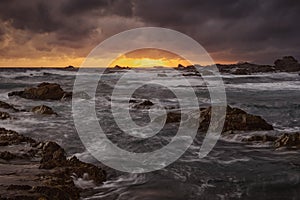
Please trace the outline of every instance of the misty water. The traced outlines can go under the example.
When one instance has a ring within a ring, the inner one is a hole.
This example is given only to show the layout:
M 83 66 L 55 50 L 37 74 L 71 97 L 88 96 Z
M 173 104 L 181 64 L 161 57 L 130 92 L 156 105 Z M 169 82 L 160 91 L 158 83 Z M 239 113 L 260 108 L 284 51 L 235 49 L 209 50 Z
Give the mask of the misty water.
M 212 151 L 205 158 L 199 159 L 198 154 L 205 134 L 198 133 L 193 143 L 180 159 L 163 169 L 145 174 L 135 174 L 120 172 L 105 166 L 94 158 L 87 152 L 78 135 L 73 122 L 71 101 L 43 101 L 29 100 L 16 97 L 7 98 L 8 92 L 22 90 L 26 87 L 33 87 L 42 82 L 52 82 L 59 83 L 65 91 L 71 91 L 76 77 L 76 72 L 56 69 L 26 69 L 1 69 L 0 76 L 0 100 L 16 105 L 20 108 L 29 109 L 35 106 L 43 104 L 49 106 L 58 113 L 58 116 L 41 116 L 28 112 L 11 113 L 15 120 L 1 121 L 0 127 L 11 129 L 38 140 L 49 140 L 58 142 L 66 151 L 69 156 L 76 155 L 79 159 L 105 168 L 109 179 L 102 185 L 93 187 L 82 195 L 83 199 L 127 200 L 204 199 L 300 199 L 300 160 L 299 151 L 275 150 L 269 143 L 249 144 L 242 142 L 243 138 L 256 134 L 263 134 L 278 135 L 282 133 L 300 131 L 300 76 L 296 73 L 287 73 L 244 75 L 222 75 L 226 90 L 227 100 L 229 105 L 243 109 L 249 113 L 262 116 L 265 120 L 274 126 L 275 131 L 245 132 L 239 132 L 233 135 L 222 136 Z M 144 140 L 138 139 L 124 134 L 116 124 L 110 110 L 110 97 L 112 89 L 117 81 L 126 71 L 104 74 L 98 86 L 95 99 L 90 99 L 96 102 L 96 111 L 99 122 L 109 139 L 121 148 L 134 152 L 147 152 L 162 148 L 177 134 L 178 124 L 166 124 L 159 134 Z M 144 83 L 141 77 L 154 76 L 165 81 L 164 87 L 155 85 L 148 85 L 139 89 L 134 95 L 134 99 L 150 99 L 155 105 L 154 111 L 166 108 L 178 110 L 178 101 L 169 89 L 173 88 L 184 90 L 190 86 L 182 85 L 180 81 L 183 77 L 174 75 L 167 69 L 149 69 L 147 70 L 137 70 L 138 76 L 132 83 Z M 205 107 L 209 105 L 210 101 L 209 95 L 204 83 L 200 77 L 194 76 L 184 76 L 192 85 L 198 98 L 200 106 Z M 149 122 L 148 110 L 131 109 L 130 112 L 138 125 L 143 126 Z M 77 75 L 88 78 L 94 76 L 96 72 L 92 68 Z M 78 184 L 91 186 L 90 182 L 82 180 L 76 180 Z M 80 95 L 73 100 L 80 101 L 85 97 Z M 120 107 L 126 106 L 120 103 Z

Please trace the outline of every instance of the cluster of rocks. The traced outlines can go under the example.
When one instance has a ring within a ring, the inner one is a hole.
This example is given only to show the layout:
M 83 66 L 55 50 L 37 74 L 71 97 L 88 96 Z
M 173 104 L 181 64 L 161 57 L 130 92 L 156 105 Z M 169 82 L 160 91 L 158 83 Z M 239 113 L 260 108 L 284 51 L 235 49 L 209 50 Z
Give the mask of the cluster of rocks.
M 224 125 L 222 130 L 222 134 L 234 134 L 238 132 L 261 131 L 269 131 L 274 130 L 273 126 L 270 124 L 260 116 L 250 114 L 241 109 L 227 106 L 227 108 Z M 300 148 L 300 133 L 285 133 L 280 136 L 268 135 L 254 135 L 243 139 L 242 141 L 247 143 L 260 142 L 264 143 L 267 142 L 272 142 L 275 148 L 279 148 L 284 147 L 288 149 Z M 210 123 L 212 108 L 208 107 L 209 108 L 201 108 L 199 114 L 199 132 L 207 132 Z M 179 123 L 185 116 L 179 111 L 168 111 L 166 121 L 167 124 L 172 123 Z M 136 100 L 132 100 L 131 103 L 136 103 L 132 108 L 141 109 L 148 109 L 155 104 L 148 100 L 146 100 L 140 103 Z M 220 122 L 215 124 L 221 124 Z
M 258 142 L 263 143 L 270 142 L 272 143 L 274 148 L 278 149 L 279 148 L 284 148 L 293 150 L 294 149 L 300 149 L 300 132 L 295 132 L 297 133 L 286 133 L 282 134 L 279 136 L 261 135 L 254 135 L 248 138 L 243 139 L 244 142 Z
M 0 101 L 0 116 L 0 120 L 12 119 L 11 115 L 8 112 L 2 111 L 1 110 L 11 110 L 15 112 L 28 112 L 28 110 L 22 109 L 16 109 L 14 106 L 2 101 Z M 51 108 L 45 105 L 38 105 L 40 106 L 36 106 L 29 110 L 32 112 L 36 114 L 47 115 L 57 115 L 57 113 Z
M 221 73 L 226 73 L 238 75 L 247 75 L 255 73 L 263 73 L 284 72 L 300 72 L 300 65 L 296 59 L 294 57 L 290 56 L 285 56 L 281 59 L 277 59 L 274 63 L 274 65 L 262 65 L 246 62 L 240 62 L 236 64 L 216 64 L 216 65 L 218 69 Z M 180 64 L 179 64 L 176 69 L 181 70 L 188 72 L 194 72 L 194 76 L 198 74 L 197 71 L 193 65 L 189 66 L 184 66 Z
M 72 97 L 72 93 L 71 92 L 67 92 L 62 89 L 59 84 L 53 83 L 49 83 L 45 82 L 40 84 L 36 87 L 28 88 L 22 91 L 15 91 L 8 93 L 8 96 L 17 96 L 28 99 L 41 100 L 60 100 L 70 98 Z
M 1 199 L 74 199 L 80 199 L 80 193 L 85 191 L 81 188 L 78 188 L 74 182 L 74 177 L 80 178 L 87 177 L 96 184 L 100 184 L 106 180 L 106 173 L 103 169 L 91 164 L 82 162 L 75 157 L 67 159 L 65 151 L 56 142 L 39 142 L 29 137 L 26 137 L 14 131 L 0 128 L 0 144 L 1 148 L 0 157 L 0 177 L 0 193 Z
M 262 117 L 250 114 L 238 108 L 232 108 L 231 106 L 227 106 L 227 110 L 224 125 L 222 131 L 224 133 L 230 131 L 252 131 L 269 130 L 273 130 L 273 126 L 267 123 Z M 200 112 L 199 119 L 199 131 L 203 132 L 207 131 L 210 124 L 210 123 L 212 108 L 210 107 L 206 108 L 201 108 L 199 114 Z M 170 111 L 172 112 L 168 112 L 167 119 L 166 123 L 177 123 L 181 121 L 182 116 L 180 112 L 174 112 Z M 220 124 L 222 123 L 218 123 L 216 124 Z

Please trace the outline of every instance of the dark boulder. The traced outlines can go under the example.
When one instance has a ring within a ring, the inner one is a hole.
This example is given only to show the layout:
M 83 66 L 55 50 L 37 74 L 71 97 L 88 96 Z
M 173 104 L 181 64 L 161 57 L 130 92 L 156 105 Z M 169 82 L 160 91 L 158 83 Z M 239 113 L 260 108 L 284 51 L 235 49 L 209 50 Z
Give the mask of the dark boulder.
M 1 112 L 0 110 L 0 120 L 12 119 L 11 118 L 11 116 L 6 112 Z
M 6 109 L 9 110 L 7 109 L 15 111 L 20 111 L 14 107 L 14 106 L 2 101 L 0 101 L 0 108 Z
M 49 142 L 44 143 L 44 144 L 42 148 L 42 158 L 40 162 L 40 168 L 43 169 L 51 169 L 57 167 L 61 167 L 66 165 L 66 159 L 65 152 L 57 143 L 49 141 Z
M 7 151 L 3 151 L 5 152 L 0 152 L 0 159 L 7 160 L 11 160 L 17 157 L 17 156 Z
M 59 84 L 53 83 L 49 83 L 45 82 L 40 84 L 36 87 L 32 88 L 27 88 L 23 91 L 15 91 L 8 94 L 8 96 L 17 96 L 28 99 L 45 100 L 60 100 L 66 98 L 68 98 L 72 96 L 72 93 L 68 92 L 66 92 L 61 88 Z
M 80 161 L 75 156 L 67 160 L 64 149 L 54 142 L 38 142 L 32 139 L 17 133 L 17 132 L 0 128 L 0 146 L 12 146 L 15 148 L 4 148 L 9 149 L 0 153 L 0 159 L 5 160 L 0 163 L 1 170 L 0 171 L 0 199 L 50 199 L 75 200 L 80 199 L 80 193 L 88 191 L 88 188 L 80 188 L 80 185 L 75 185 L 74 181 L 78 178 L 87 178 L 96 184 L 102 184 L 106 179 L 106 172 L 102 169 L 94 165 Z M 31 152 L 28 157 L 19 157 L 18 153 L 25 151 Z
M 278 59 L 274 62 L 276 70 L 283 72 L 296 72 L 300 71 L 300 65 L 296 59 L 294 57 L 290 56 L 286 56 L 281 59 Z
M 229 106 L 227 106 L 227 110 L 226 115 L 223 131 L 224 132 L 231 130 L 242 131 L 256 131 L 269 130 L 273 130 L 273 129 L 272 125 L 268 124 L 262 117 L 246 113 L 246 112 L 238 108 L 233 108 Z M 210 123 L 211 113 L 211 107 L 204 109 L 201 111 L 201 115 L 200 130 L 203 131 L 207 131 L 208 128 Z
M 18 145 L 22 143 L 24 143 L 33 144 L 37 142 L 31 138 L 24 136 L 16 132 L 11 130 L 7 130 L 3 128 L 0 128 L 0 146 L 13 145 Z
M 57 115 L 57 113 L 52 110 L 53 109 L 49 107 L 44 105 L 39 105 L 41 106 L 37 106 L 31 109 L 31 112 L 33 112 L 37 114 L 52 115 Z
M 254 135 L 248 138 L 245 138 L 241 141 L 246 142 L 264 142 L 262 143 L 269 142 L 273 142 L 277 140 L 278 138 L 276 136 L 266 135 Z
M 166 123 L 179 123 L 181 120 L 181 113 L 179 112 L 174 112 L 172 111 L 167 113 Z
M 296 132 L 298 133 L 286 133 L 280 136 L 274 143 L 275 148 L 279 148 L 284 147 L 289 149 L 293 149 L 295 148 L 299 149 L 300 147 L 300 132 Z
M 149 100 L 146 100 L 142 102 L 133 106 L 133 108 L 138 109 L 149 109 L 155 104 Z

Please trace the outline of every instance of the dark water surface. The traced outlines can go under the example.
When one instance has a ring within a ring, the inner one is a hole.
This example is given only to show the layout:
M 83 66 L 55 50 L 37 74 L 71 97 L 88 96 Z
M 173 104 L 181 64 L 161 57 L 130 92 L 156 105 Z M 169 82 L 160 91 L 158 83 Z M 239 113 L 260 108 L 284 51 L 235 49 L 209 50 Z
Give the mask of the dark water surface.
M 227 100 L 230 105 L 238 107 L 252 114 L 260 115 L 274 126 L 275 130 L 267 132 L 255 132 L 239 133 L 233 136 L 223 136 L 209 155 L 203 159 L 199 159 L 198 154 L 204 134 L 198 134 L 193 144 L 181 158 L 164 169 L 146 174 L 131 174 L 119 172 L 108 168 L 109 180 L 101 186 L 96 186 L 90 191 L 82 195 L 84 199 L 132 200 L 199 199 L 300 199 L 300 151 L 274 151 L 272 147 L 267 144 L 255 144 L 251 145 L 240 142 L 243 138 L 253 134 L 279 134 L 283 132 L 291 132 L 300 131 L 300 78 L 298 74 L 279 73 L 277 74 L 263 74 L 242 76 L 228 75 L 223 76 L 227 94 Z M 1 121 L 1 127 L 12 129 L 36 139 L 56 141 L 65 148 L 69 156 L 74 154 L 84 161 L 90 162 L 102 166 L 85 149 L 77 135 L 72 116 L 71 101 L 35 101 L 23 99 L 16 97 L 8 98 L 7 93 L 11 91 L 22 90 L 26 87 L 34 86 L 45 81 L 58 83 L 67 91 L 71 91 L 76 74 L 76 72 L 53 69 L 33 70 L 15 70 L 0 70 L 0 99 L 26 109 L 43 104 L 51 106 L 60 116 L 40 116 L 29 113 L 11 113 L 16 119 L 8 121 Z M 173 124 L 166 125 L 160 134 L 152 137 L 150 141 L 143 141 L 124 135 L 115 124 L 110 112 L 110 93 L 116 81 L 123 73 L 122 72 L 105 74 L 97 90 L 96 103 L 97 116 L 109 139 L 124 149 L 135 152 L 146 152 L 161 148 L 176 134 L 177 126 Z M 178 102 L 172 93 L 168 92 L 168 87 L 184 90 L 186 86 L 178 82 L 181 77 L 173 76 L 168 70 L 162 69 L 137 71 L 140 77 L 146 77 L 150 74 L 166 74 L 164 88 L 151 85 L 142 88 L 135 94 L 135 98 L 151 99 L 157 106 L 159 102 L 161 107 L 177 108 Z M 210 101 L 207 91 L 199 77 L 185 77 L 191 82 L 198 97 L 200 105 L 207 105 Z M 146 112 L 132 110 L 132 117 L 137 119 L 137 124 L 147 124 L 149 118 Z M 88 78 L 95 73 L 90 69 L 80 75 Z M 79 184 L 90 184 L 86 181 L 78 180 Z M 142 81 L 139 77 L 136 81 Z

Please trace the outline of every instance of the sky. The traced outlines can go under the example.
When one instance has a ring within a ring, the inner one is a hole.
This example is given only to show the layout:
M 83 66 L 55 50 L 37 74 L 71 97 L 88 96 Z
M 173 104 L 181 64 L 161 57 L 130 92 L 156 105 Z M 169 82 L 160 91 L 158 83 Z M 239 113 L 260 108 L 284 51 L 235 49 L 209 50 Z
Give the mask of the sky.
M 243 0 L 212 0 L 208 1 L 194 0 L 53 0 L 49 1 L 43 0 L 0 0 L 0 66 L 66 66 L 71 65 L 80 66 L 84 59 L 99 43 L 116 34 L 126 30 L 141 27 L 161 27 L 173 29 L 188 35 L 200 43 L 209 53 L 216 63 L 233 63 L 241 61 L 246 61 L 265 64 L 273 64 L 274 60 L 286 55 L 291 55 L 300 60 L 300 28 L 299 24 L 300 14 L 300 1 L 292 0 L 253 0 L 249 1 Z M 166 59 L 170 58 L 162 53 Z M 147 58 L 146 54 L 143 59 Z

